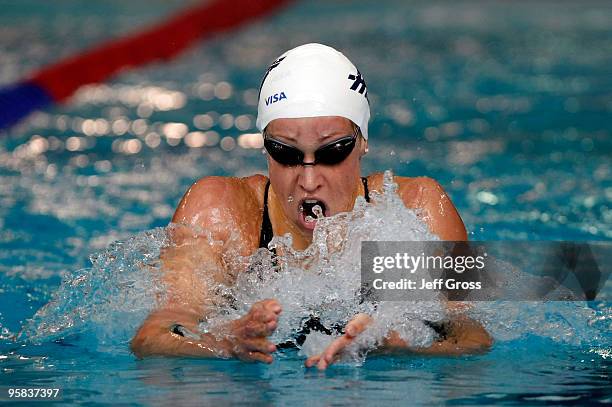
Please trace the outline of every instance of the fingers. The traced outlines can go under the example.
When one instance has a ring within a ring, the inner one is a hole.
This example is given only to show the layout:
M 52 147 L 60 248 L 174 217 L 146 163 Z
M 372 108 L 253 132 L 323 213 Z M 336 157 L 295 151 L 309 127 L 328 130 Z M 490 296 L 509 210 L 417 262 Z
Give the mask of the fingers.
M 282 308 L 277 300 L 273 299 L 267 299 L 258 302 L 254 304 L 251 308 L 251 310 L 258 310 L 272 312 L 278 315 L 282 312 Z
M 353 318 L 346 326 L 345 331 L 345 335 L 351 338 L 355 337 L 364 331 L 372 322 L 372 318 L 366 314 L 360 313 Z
M 240 359 L 244 361 L 257 361 L 266 363 L 270 363 L 274 360 L 271 354 L 277 350 L 275 345 L 269 341 L 263 338 L 247 340 L 240 341 L 242 342 L 234 348 L 234 354 Z
M 325 350 L 324 352 L 318 355 L 312 356 L 307 359 L 305 363 L 305 367 L 309 368 L 316 365 L 319 370 L 324 370 L 336 360 L 340 352 L 349 344 L 354 340 L 349 338 L 345 336 L 341 336 L 333 341 Z
M 240 360 L 244 361 L 253 362 L 260 362 L 269 364 L 273 362 L 273 358 L 271 355 L 262 353 L 260 352 L 249 351 L 238 355 Z
M 344 335 L 343 335 L 332 342 L 325 350 L 322 354 L 317 364 L 317 368 L 320 370 L 323 370 L 333 363 L 341 351 L 351 343 L 355 340 Z
M 282 310 L 278 301 L 272 299 L 268 299 L 253 304 L 248 313 L 240 321 L 238 325 L 238 336 L 246 338 L 252 338 L 263 337 L 271 335 L 277 329 L 279 315 Z
M 345 334 L 333 341 L 320 355 L 312 356 L 306 360 L 305 365 L 308 368 L 316 365 L 319 370 L 324 370 L 335 361 L 343 350 L 353 342 L 355 338 L 365 330 L 373 321 L 371 317 L 362 313 L 355 316 L 345 327 Z
M 325 370 L 328 367 L 333 363 L 338 360 L 338 355 L 335 355 L 330 358 L 322 357 L 319 360 L 317 364 L 317 369 L 321 371 Z
M 250 353 L 252 361 L 258 361 L 264 363 L 269 364 L 273 362 L 273 357 L 270 355 L 257 352 L 252 352 Z
M 324 370 L 337 359 L 337 355 L 333 357 L 331 361 L 324 360 L 322 357 L 322 354 L 318 355 L 316 355 L 311 357 L 306 360 L 305 365 L 306 368 L 310 368 L 316 365 L 319 370 Z
M 272 318 L 267 322 L 261 322 L 257 320 L 252 320 L 248 321 L 244 327 L 244 336 L 248 338 L 265 337 L 271 335 L 277 327 L 277 322 L 276 318 Z
M 276 351 L 276 346 L 268 340 L 261 338 L 257 339 L 249 340 L 243 342 L 243 346 L 246 350 L 251 351 L 265 353 L 271 353 Z
M 278 318 L 282 310 L 280 304 L 275 299 L 267 299 L 253 304 L 247 316 L 250 319 L 256 323 L 248 325 L 249 335 L 260 336 L 267 336 L 274 332 L 277 326 Z
M 306 360 L 305 365 L 308 369 L 309 368 L 317 364 L 321 356 L 322 355 L 316 355 L 311 357 L 310 357 Z
M 257 361 L 265 363 L 270 363 L 274 360 L 270 354 L 277 350 L 275 345 L 266 339 L 277 328 L 279 315 L 282 310 L 280 304 L 275 299 L 268 299 L 253 304 L 246 315 L 232 323 L 232 340 L 234 344 L 233 354 L 242 360 L 249 361 Z

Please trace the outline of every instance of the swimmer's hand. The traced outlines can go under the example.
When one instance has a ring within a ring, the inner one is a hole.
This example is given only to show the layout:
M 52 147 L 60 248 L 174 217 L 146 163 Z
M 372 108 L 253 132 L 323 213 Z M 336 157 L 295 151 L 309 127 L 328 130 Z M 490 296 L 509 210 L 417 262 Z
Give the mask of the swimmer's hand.
M 434 342 L 431 346 L 424 348 L 413 347 L 398 335 L 396 331 L 389 331 L 380 347 L 379 352 L 392 354 L 399 353 L 448 356 L 470 354 L 477 354 L 486 352 L 492 347 L 493 339 L 483 326 L 478 322 L 466 317 L 456 317 L 450 324 L 446 338 Z M 347 324 L 344 335 L 333 341 L 321 354 L 308 358 L 305 363 L 305 367 L 312 367 L 316 365 L 319 370 L 324 370 L 335 361 L 346 347 L 353 343 L 356 337 L 364 331 L 374 320 L 366 314 L 358 314 Z
M 277 327 L 279 314 L 283 311 L 280 305 L 275 299 L 266 299 L 253 304 L 248 313 L 243 317 L 237 320 L 230 322 L 228 339 L 232 342 L 231 351 L 233 356 L 244 361 L 257 361 L 266 363 L 270 363 L 274 360 L 270 353 L 276 352 L 276 346 L 266 338 L 273 333 Z
M 157 310 L 150 314 L 138 331 L 130 343 L 131 349 L 138 358 L 153 356 L 172 356 L 206 358 L 214 357 L 223 358 L 236 358 L 246 361 L 258 361 L 266 363 L 271 363 L 273 359 L 271 353 L 276 351 L 276 346 L 266 339 L 276 329 L 281 308 L 276 300 L 269 299 L 255 303 L 245 316 L 218 328 L 215 332 L 199 334 L 199 321 L 202 315 L 201 311 L 184 307 L 169 307 Z
M 310 357 L 306 360 L 305 365 L 308 368 L 312 367 L 316 365 L 319 370 L 324 370 L 335 361 L 337 360 L 342 351 L 354 341 L 356 337 L 364 331 L 373 321 L 371 317 L 366 314 L 360 313 L 355 316 L 346 326 L 344 335 L 334 340 L 321 354 Z

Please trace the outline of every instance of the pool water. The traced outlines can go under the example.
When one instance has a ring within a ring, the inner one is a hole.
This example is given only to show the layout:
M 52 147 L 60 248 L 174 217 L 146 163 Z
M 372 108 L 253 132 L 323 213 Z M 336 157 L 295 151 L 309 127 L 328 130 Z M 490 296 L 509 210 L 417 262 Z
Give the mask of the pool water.
M 611 403 L 612 304 L 602 301 L 576 305 L 589 311 L 592 319 L 573 322 L 578 338 L 591 331 L 580 324 L 595 325 L 594 339 L 560 340 L 553 335 L 529 334 L 499 339 L 486 355 L 443 358 L 413 356 L 368 358 L 363 365 L 341 364 L 321 373 L 302 368 L 304 357 L 290 350 L 270 366 L 218 360 L 152 359 L 138 362 L 126 349 L 131 328 L 146 310 L 129 308 L 111 315 L 105 330 L 94 324 L 42 334 L 37 341 L 13 340 L 34 313 L 50 300 L 63 280 L 112 270 L 117 276 L 146 253 L 156 254 L 157 231 L 136 235 L 167 224 L 181 195 L 194 180 L 205 175 L 242 176 L 267 170 L 254 129 L 257 89 L 262 71 L 284 50 L 305 42 L 324 42 L 345 52 L 365 74 L 372 110 L 370 152 L 363 162 L 364 174 L 389 169 L 402 176 L 426 175 L 438 180 L 451 195 L 473 240 L 612 240 L 612 119 L 612 5 L 607 3 L 493 2 L 312 1 L 296 2 L 273 17 L 199 45 L 172 61 L 125 73 L 104 85 L 85 88 L 68 104 L 39 113 L 0 136 L 0 386 L 64 388 L 64 401 L 139 404 L 252 402 L 256 404 L 366 404 L 371 402 L 398 404 L 518 404 Z M 107 2 L 87 7 L 75 0 L 52 4 L 30 0 L 17 3 L 0 0 L 0 87 L 48 63 L 157 20 L 186 5 L 181 1 Z M 110 298 L 102 289 L 86 297 L 76 287 L 74 299 L 87 315 Z M 106 256 L 120 251 L 125 262 L 91 267 L 90 255 Z M 144 247 L 142 253 L 106 247 L 119 239 L 131 248 Z M 551 320 L 569 315 L 561 303 L 547 314 Z

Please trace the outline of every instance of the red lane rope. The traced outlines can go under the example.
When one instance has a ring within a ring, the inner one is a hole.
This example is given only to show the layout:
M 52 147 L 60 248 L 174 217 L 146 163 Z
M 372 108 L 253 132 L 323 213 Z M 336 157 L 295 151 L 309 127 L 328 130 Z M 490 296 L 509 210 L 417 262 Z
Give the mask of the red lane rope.
M 80 86 L 90 83 L 101 82 L 120 70 L 129 67 L 139 66 L 155 60 L 171 58 L 198 40 L 230 29 L 274 11 L 291 0 L 213 0 L 179 13 L 167 21 L 142 32 L 103 44 L 81 54 L 65 59 L 34 74 L 29 81 L 45 89 L 56 102 L 63 101 L 72 95 Z

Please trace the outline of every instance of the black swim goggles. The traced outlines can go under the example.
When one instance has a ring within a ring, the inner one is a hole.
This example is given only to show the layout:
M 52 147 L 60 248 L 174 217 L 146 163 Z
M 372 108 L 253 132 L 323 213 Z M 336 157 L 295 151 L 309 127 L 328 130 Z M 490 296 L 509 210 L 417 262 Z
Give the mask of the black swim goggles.
M 264 137 L 264 146 L 269 155 L 278 163 L 285 166 L 301 166 L 321 164 L 324 165 L 335 165 L 340 163 L 346 159 L 354 149 L 358 135 L 352 135 L 335 140 L 317 149 L 314 154 L 314 161 L 307 163 L 303 161 L 305 155 L 302 151 L 295 147 L 274 139 L 268 137 Z

